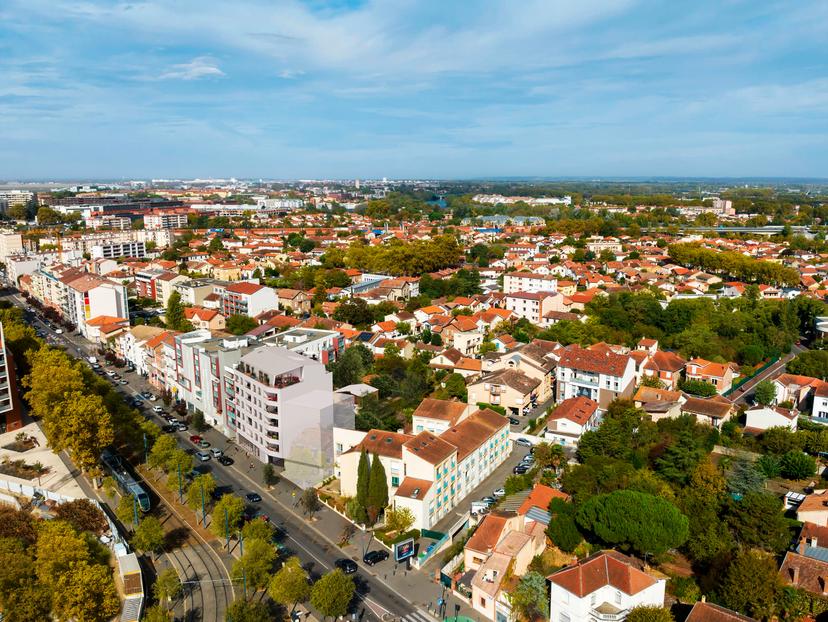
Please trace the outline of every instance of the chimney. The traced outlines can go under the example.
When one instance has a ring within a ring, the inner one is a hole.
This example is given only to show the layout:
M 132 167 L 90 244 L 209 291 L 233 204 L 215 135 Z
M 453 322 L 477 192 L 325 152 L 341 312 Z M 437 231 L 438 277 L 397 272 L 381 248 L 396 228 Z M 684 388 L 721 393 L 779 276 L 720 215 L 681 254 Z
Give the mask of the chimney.
M 701 598 L 701 602 L 704 603 L 706 602 L 706 595 L 702 595 Z
M 819 546 L 818 545 L 818 539 L 816 536 L 812 536 L 811 539 L 810 546 L 815 547 Z
M 792 582 L 795 586 L 799 584 L 800 568 L 797 566 L 791 568 L 792 578 Z
M 804 555 L 807 547 L 806 539 L 805 538 L 801 538 L 799 542 L 799 546 L 798 549 L 799 554 Z

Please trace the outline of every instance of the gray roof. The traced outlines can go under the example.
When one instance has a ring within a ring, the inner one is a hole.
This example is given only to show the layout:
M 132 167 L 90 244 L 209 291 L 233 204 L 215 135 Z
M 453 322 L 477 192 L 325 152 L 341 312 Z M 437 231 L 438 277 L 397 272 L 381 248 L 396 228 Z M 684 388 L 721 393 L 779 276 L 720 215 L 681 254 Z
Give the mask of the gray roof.
M 245 364 L 257 370 L 271 375 L 276 376 L 292 371 L 311 363 L 309 359 L 301 355 L 282 347 L 267 346 L 263 346 L 252 351 L 241 358 L 240 362 Z

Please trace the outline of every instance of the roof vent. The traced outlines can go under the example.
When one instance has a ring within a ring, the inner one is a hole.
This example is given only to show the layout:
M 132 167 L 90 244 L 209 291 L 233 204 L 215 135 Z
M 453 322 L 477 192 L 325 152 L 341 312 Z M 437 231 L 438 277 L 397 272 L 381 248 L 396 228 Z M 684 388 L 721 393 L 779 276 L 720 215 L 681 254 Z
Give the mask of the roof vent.
M 370 440 L 372 440 L 372 441 L 377 439 L 377 435 L 375 434 L 374 434 L 370 436 Z
M 386 437 L 385 440 L 386 443 L 391 444 L 393 439 L 390 437 Z
M 411 498 L 415 498 L 415 499 L 419 496 L 420 492 L 420 488 L 415 488 L 411 494 Z

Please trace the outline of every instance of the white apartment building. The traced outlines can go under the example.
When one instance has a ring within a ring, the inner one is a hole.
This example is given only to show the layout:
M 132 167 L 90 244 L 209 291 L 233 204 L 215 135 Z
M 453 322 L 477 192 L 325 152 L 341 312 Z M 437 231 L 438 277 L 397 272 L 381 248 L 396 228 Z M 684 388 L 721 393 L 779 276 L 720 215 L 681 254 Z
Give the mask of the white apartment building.
M 30 191 L 20 190 L 0 190 L 0 203 L 5 207 L 4 211 L 9 207 L 20 205 L 26 205 L 34 199 L 34 193 Z
M 65 318 L 75 325 L 85 338 L 90 338 L 90 332 L 87 323 L 91 319 L 103 316 L 114 318 L 129 319 L 129 312 L 126 288 L 122 285 L 95 275 L 84 275 L 66 282 L 66 302 L 63 311 Z
M 17 233 L 0 233 L 0 261 L 4 263 L 9 256 L 19 254 L 23 252 L 22 235 Z
M 576 345 L 562 349 L 557 369 L 557 393 L 559 402 L 569 398 L 581 396 L 586 397 L 598 403 L 601 410 L 605 410 L 610 402 L 618 398 L 631 396 L 635 388 L 636 380 L 634 359 L 627 354 L 619 354 L 608 349 L 586 349 Z
M 556 292 L 558 283 L 557 277 L 526 272 L 509 272 L 504 274 L 503 291 L 506 294 L 512 294 L 518 292 Z
M 278 298 L 275 290 L 257 283 L 242 281 L 215 288 L 220 298 L 220 311 L 225 318 L 229 318 L 234 315 L 243 315 L 254 317 L 266 311 L 278 308 Z
M 431 527 L 450 512 L 499 465 L 508 457 L 512 447 L 508 436 L 509 426 L 508 420 L 491 410 L 479 410 L 469 415 L 458 415 L 461 409 L 459 405 L 441 409 L 429 407 L 413 418 L 413 430 L 422 429 L 417 435 L 372 430 L 366 433 L 336 429 L 334 433 L 336 473 L 340 478 L 343 495 L 356 495 L 358 461 L 363 448 L 371 457 L 378 455 L 385 469 L 392 507 L 408 507 L 415 516 L 415 527 L 422 529 Z M 428 431 L 436 419 L 443 417 L 438 411 L 447 415 L 449 422 L 457 420 L 438 435 Z
M 506 309 L 513 312 L 516 318 L 524 318 L 536 325 L 545 324 L 545 315 L 551 311 L 564 311 L 566 308 L 563 302 L 563 296 L 556 292 L 535 291 L 537 292 L 521 291 L 505 295 Z
M 225 407 L 228 428 L 234 432 L 239 445 L 264 463 L 284 464 L 284 476 L 301 487 L 317 484 L 333 471 L 333 430 L 335 422 L 342 428 L 353 429 L 353 402 L 351 397 L 333 392 L 332 377 L 323 364 L 281 347 L 262 346 L 243 355 L 237 363 L 225 367 L 224 383 Z
M 812 416 L 821 418 L 828 419 L 828 383 L 823 383 L 817 387 L 814 393 L 812 409 Z
M 548 416 L 544 437 L 553 443 L 568 446 L 576 446 L 581 437 L 585 432 L 596 429 L 601 421 L 598 409 L 598 403 L 586 397 L 579 396 L 567 399 L 560 403 Z
M 163 212 L 153 212 L 155 213 L 144 214 L 143 219 L 145 229 L 150 230 L 167 229 L 182 228 L 188 225 L 187 213 Z
M 115 259 L 119 257 L 136 257 L 141 258 L 146 256 L 146 249 L 144 241 L 127 241 L 125 242 L 114 242 L 94 245 L 91 249 L 91 255 L 93 259 Z
M 615 551 L 602 551 L 586 558 L 573 565 L 565 567 L 549 576 L 550 588 L 550 622 L 600 622 L 604 621 L 623 622 L 630 610 L 639 606 L 664 606 L 666 579 L 657 579 L 637 567 L 633 559 Z

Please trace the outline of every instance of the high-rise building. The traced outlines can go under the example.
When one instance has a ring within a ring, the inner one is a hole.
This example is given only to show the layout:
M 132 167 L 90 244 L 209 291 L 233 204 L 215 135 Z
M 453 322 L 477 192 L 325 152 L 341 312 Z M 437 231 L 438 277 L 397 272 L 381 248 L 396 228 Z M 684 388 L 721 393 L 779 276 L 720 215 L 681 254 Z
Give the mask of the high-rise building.
M 16 377 L 13 360 L 10 353 L 6 347 L 3 326 L 0 322 L 0 434 L 22 428 L 22 418 L 16 384 Z

